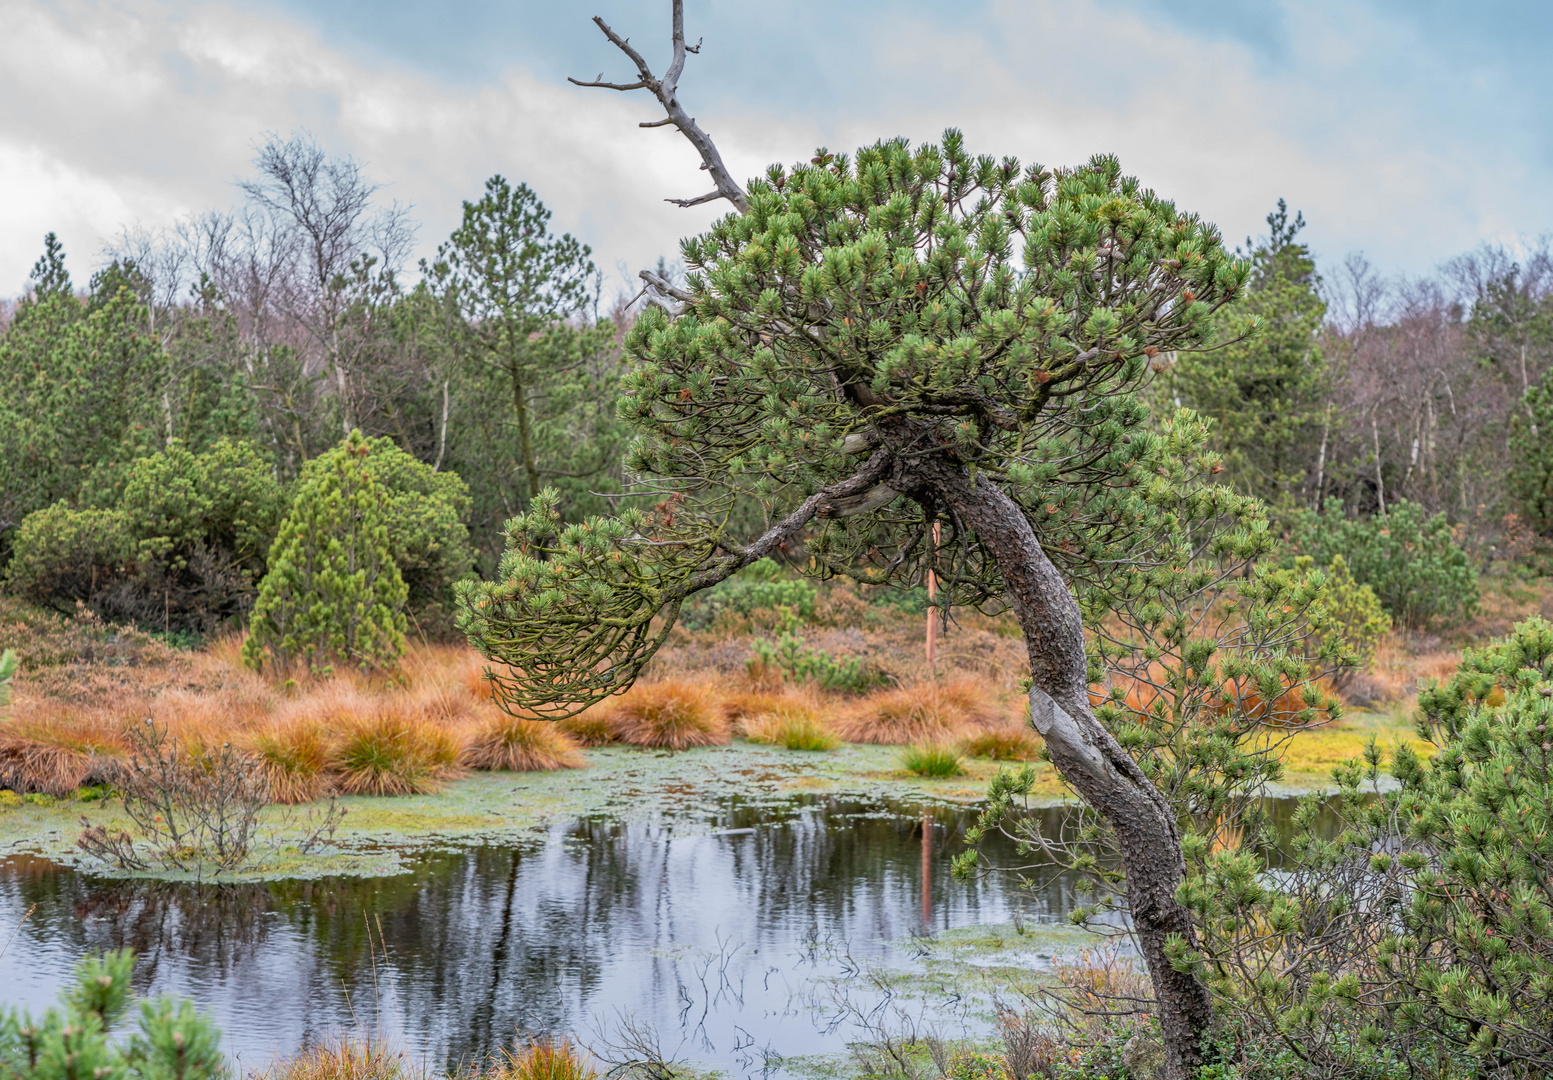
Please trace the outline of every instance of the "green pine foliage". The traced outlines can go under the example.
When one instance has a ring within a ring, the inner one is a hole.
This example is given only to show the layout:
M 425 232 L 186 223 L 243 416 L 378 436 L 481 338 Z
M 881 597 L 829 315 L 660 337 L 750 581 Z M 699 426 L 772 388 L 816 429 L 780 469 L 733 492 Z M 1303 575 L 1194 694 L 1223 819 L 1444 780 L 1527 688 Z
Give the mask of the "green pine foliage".
M 225 1080 L 230 1074 L 218 1029 L 187 1000 L 164 997 L 141 1001 L 134 1029 L 125 1037 L 117 1031 L 134 1004 L 131 985 L 132 953 L 124 949 L 85 959 L 77 965 L 74 984 L 62 994 L 60 1004 L 38 1017 L 13 1008 L 0 1009 L 0 1076 L 15 1080 Z
M 1542 536 L 1553 538 L 1553 372 L 1549 372 L 1542 381 L 1524 394 L 1521 408 L 1511 416 L 1510 467 L 1507 483 L 1511 496 L 1527 523 Z
M 1201 952 L 1177 955 L 1213 985 L 1226 1012 L 1304 1060 L 1309 1075 L 1488 1076 L 1529 1077 L 1553 1074 L 1553 1054 L 1545 1034 L 1553 1027 L 1553 954 L 1553 885 L 1545 871 L 1553 852 L 1553 626 L 1535 617 L 1484 649 L 1468 651 L 1458 674 L 1419 693 L 1419 732 L 1438 748 L 1430 759 L 1401 743 L 1390 754 L 1391 787 L 1380 784 L 1386 753 L 1372 742 L 1364 758 L 1333 771 L 1339 792 L 1305 798 L 1293 822 L 1293 836 L 1270 873 L 1266 851 L 1248 844 L 1210 854 L 1207 871 L 1189 881 L 1187 899 L 1204 928 Z
M 1356 582 L 1369 586 L 1391 617 L 1408 628 L 1449 627 L 1469 620 L 1476 612 L 1479 596 L 1478 575 L 1467 553 L 1455 540 L 1450 522 L 1444 514 L 1428 515 L 1422 506 L 1403 500 L 1389 507 L 1386 517 L 1347 518 L 1341 500 L 1328 500 L 1323 513 L 1298 509 L 1287 518 L 1291 554 L 1311 556 L 1319 566 L 1328 566 L 1341 555 Z
M 1346 559 L 1340 554 L 1335 556 L 1325 570 L 1326 583 L 1319 598 L 1329 620 L 1326 628 L 1313 634 L 1313 648 L 1306 650 L 1313 655 L 1330 645 L 1351 657 L 1352 662 L 1328 673 L 1336 689 L 1341 690 L 1348 685 L 1354 675 L 1371 671 L 1376 650 L 1381 640 L 1392 628 L 1392 621 L 1372 588 L 1357 581 L 1349 569 Z M 1313 558 L 1302 556 L 1295 561 L 1299 569 L 1313 564 Z
M 749 190 L 749 209 L 682 243 L 689 299 L 677 317 L 649 307 L 625 339 L 635 367 L 622 383 L 621 417 L 635 435 L 625 466 L 673 495 L 656 508 L 565 525 L 560 495 L 543 493 L 509 524 L 499 580 L 465 589 L 459 616 L 474 645 L 516 670 L 506 696 L 575 711 L 628 685 L 668 634 L 684 600 L 763 556 L 728 526 L 733 508 L 752 497 L 769 523 L 804 514 L 808 572 L 903 588 L 919 583 L 921 538 L 943 511 L 929 498 L 903 498 L 886 483 L 853 508 L 820 515 L 805 500 L 855 474 L 870 460 L 909 462 L 922 446 L 935 446 L 1015 500 L 1051 557 L 1079 589 L 1125 590 L 1147 572 L 1134 561 L 1140 546 L 1167 563 L 1184 553 L 1151 543 L 1164 521 L 1156 504 L 1180 494 L 1166 457 L 1191 458 L 1198 428 L 1188 416 L 1169 437 L 1150 430 L 1140 391 L 1163 353 L 1200 346 L 1212 333 L 1214 316 L 1243 290 L 1251 268 L 1227 256 L 1216 231 L 1126 176 L 1113 157 L 1058 171 L 967 153 L 960 133 L 949 130 L 940 145 L 913 148 L 901 139 L 864 147 L 853 160 L 823 151 L 789 171 L 776 165 Z M 997 567 L 975 537 L 946 518 L 939 559 L 946 603 L 997 606 L 1004 591 Z M 1235 518 L 1233 494 L 1216 508 L 1194 501 L 1192 510 Z
M 1226 480 L 1241 490 L 1275 503 L 1291 500 L 1305 483 L 1326 416 L 1329 371 L 1317 339 L 1326 311 L 1309 247 L 1295 240 L 1305 223 L 1301 214 L 1290 220 L 1285 202 L 1280 199 L 1276 211 L 1268 215 L 1269 235 L 1252 253 L 1253 273 L 1246 291 L 1221 324 L 1223 347 L 1210 352 L 1184 354 L 1169 371 L 1160 388 L 1170 407 L 1188 407 L 1213 421 L 1212 444 L 1223 453 Z
M 268 666 L 283 674 L 298 669 L 319 673 L 339 663 L 374 672 L 395 668 L 405 646 L 407 588 L 395 562 L 388 521 L 392 501 L 371 463 L 372 446 L 357 430 L 333 450 L 312 461 L 269 553 L 269 569 L 259 589 L 242 655 L 255 670 Z
M 131 576 L 135 547 L 127 514 L 120 510 L 74 509 L 62 501 L 28 515 L 16 532 L 6 579 L 6 590 L 31 602 L 65 612 L 73 611 L 77 601 L 88 602 L 100 591 Z

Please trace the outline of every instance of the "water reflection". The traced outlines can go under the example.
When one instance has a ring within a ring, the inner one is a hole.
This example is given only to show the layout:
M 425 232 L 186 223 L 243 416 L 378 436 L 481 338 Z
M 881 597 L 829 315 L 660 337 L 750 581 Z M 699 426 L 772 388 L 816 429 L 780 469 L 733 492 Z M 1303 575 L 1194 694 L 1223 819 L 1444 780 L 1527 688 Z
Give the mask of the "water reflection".
M 910 962 L 898 945 L 914 933 L 1024 917 L 1062 917 L 1079 900 L 1075 881 L 1054 875 L 1032 892 L 1003 877 L 958 883 L 948 872 L 971 811 L 809 797 L 779 806 L 730 804 L 708 818 L 630 823 L 584 820 L 556 827 L 527 845 L 425 853 L 408 873 L 388 878 L 218 886 L 172 885 L 101 880 L 18 855 L 0 864 L 0 928 L 8 932 L 29 908 L 35 909 L 0 962 L 5 998 L 48 1005 L 83 951 L 128 946 L 137 950 L 137 989 L 188 994 L 217 1016 L 232 1052 L 246 1068 L 341 1027 L 374 1027 L 433 1064 L 476 1061 L 523 1035 L 588 1032 L 626 1012 L 666 1033 L 668 1045 L 688 1032 L 684 1053 L 743 1074 L 754 1046 L 790 1054 L 844 1049 L 845 1032 L 823 1033 L 801 1004 L 802 987 L 844 963 L 815 943 L 844 941 L 852 959 Z M 1047 828 L 1059 828 L 1062 812 L 1053 810 Z

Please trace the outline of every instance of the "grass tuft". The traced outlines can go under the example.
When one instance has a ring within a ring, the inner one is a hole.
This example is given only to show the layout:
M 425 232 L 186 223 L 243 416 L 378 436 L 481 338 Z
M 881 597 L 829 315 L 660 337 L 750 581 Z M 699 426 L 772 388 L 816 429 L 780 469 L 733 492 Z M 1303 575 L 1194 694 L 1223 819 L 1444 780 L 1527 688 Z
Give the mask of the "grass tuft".
M 112 759 L 120 758 L 128 751 L 122 724 L 96 712 L 80 712 L 59 702 L 39 702 L 24 715 L 0 723 L 0 769 L 6 773 L 9 786 L 64 798 L 89 782 L 109 779 Z
M 964 774 L 961 755 L 951 746 L 940 743 L 924 742 L 905 747 L 900 759 L 904 768 L 919 776 L 934 778 L 952 777 Z
M 679 750 L 699 746 L 723 745 L 732 741 L 729 724 L 709 700 L 709 696 L 703 686 L 690 680 L 671 679 L 660 682 L 638 684 L 621 696 L 601 706 L 616 739 L 631 745 Z
M 967 727 L 995 725 L 1002 720 L 991 696 L 979 682 L 968 677 L 937 683 L 923 683 L 878 691 L 868 695 L 847 710 L 837 725 L 838 733 L 848 741 L 881 745 L 903 745 L 925 741 L 950 742 Z
M 747 719 L 743 726 L 746 739 L 750 742 L 777 745 L 789 750 L 810 751 L 831 751 L 841 744 L 838 736 L 809 709 L 800 705 L 785 704 L 771 711 Z
M 1043 743 L 1039 736 L 1026 726 L 992 728 L 971 732 L 961 739 L 958 747 L 965 756 L 1003 761 L 1033 761 L 1039 758 Z
M 580 747 L 590 748 L 607 745 L 615 741 L 615 733 L 609 718 L 601 708 L 597 707 L 578 715 L 555 721 L 556 729 Z
M 252 1074 L 254 1080 L 425 1080 L 424 1070 L 414 1068 L 402 1051 L 392 1049 L 380 1038 L 358 1038 L 342 1033 L 305 1046 L 295 1054 L 275 1061 L 261 1073 Z
M 246 749 L 260 763 L 268 780 L 271 801 L 292 804 L 309 802 L 327 795 L 333 787 L 328 773 L 329 747 L 325 732 L 316 724 L 300 718 L 287 723 L 279 723 L 253 734 Z
M 385 701 L 374 713 L 348 722 L 333 750 L 331 763 L 339 774 L 338 787 L 342 793 L 364 795 L 430 794 L 456 773 L 461 746 L 451 733 L 437 724 L 403 710 L 401 702 Z
M 504 1051 L 502 1060 L 487 1074 L 490 1080 L 596 1080 L 599 1074 L 588 1062 L 578 1047 L 565 1038 L 558 1041 L 548 1038 L 530 1042 L 528 1047 L 515 1051 Z
M 552 722 L 512 716 L 504 713 L 497 713 L 479 722 L 463 752 L 462 761 L 467 768 L 483 771 L 548 771 L 557 769 L 586 767 L 586 761 L 575 743 Z

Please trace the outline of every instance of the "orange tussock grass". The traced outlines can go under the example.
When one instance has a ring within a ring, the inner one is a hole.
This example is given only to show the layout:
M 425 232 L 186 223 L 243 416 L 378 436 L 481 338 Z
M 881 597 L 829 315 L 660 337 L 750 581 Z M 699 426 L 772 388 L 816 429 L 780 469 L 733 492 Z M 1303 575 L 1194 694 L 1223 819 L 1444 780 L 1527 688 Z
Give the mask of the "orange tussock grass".
M 580 1049 L 568 1040 L 554 1040 L 547 1038 L 536 1041 L 531 1040 L 527 1048 L 514 1051 L 504 1051 L 502 1057 L 487 1074 L 490 1080 L 596 1080 L 599 1074 L 583 1055 Z
M 380 1037 L 355 1037 L 342 1033 L 306 1045 L 294 1055 L 278 1059 L 262 1072 L 253 1074 L 256 1080 L 423 1080 L 424 1072 L 412 1066 L 402 1051 L 390 1048 Z
M 0 759 L 7 761 L 12 782 L 33 790 L 61 797 L 70 795 L 90 779 L 106 779 L 114 759 L 123 758 L 128 748 L 123 722 L 98 710 L 79 711 L 58 700 L 45 699 L 28 703 L 29 707 L 0 726 Z
M 556 729 L 581 747 L 599 747 L 616 741 L 615 731 L 604 707 L 597 706 L 578 715 L 554 721 Z
M 980 727 L 999 723 L 1002 719 L 991 695 L 982 684 L 973 678 L 966 677 L 937 683 L 922 683 L 878 691 L 866 696 L 844 714 L 837 723 L 838 733 L 848 741 L 881 745 L 906 745 L 915 743 L 951 741 L 967 727 Z
M 959 744 L 960 751 L 966 756 L 1003 761 L 1030 761 L 1037 760 L 1043 745 L 1042 739 L 1032 730 L 1022 725 L 990 728 L 972 732 L 963 737 Z
M 702 684 L 688 679 L 670 679 L 659 682 L 641 683 L 601 706 L 616 739 L 631 745 L 675 749 L 726 744 L 732 740 L 729 725 Z
M 586 766 L 586 760 L 569 737 L 557 729 L 555 723 L 494 712 L 477 722 L 463 751 L 462 762 L 466 767 L 483 771 L 546 771 L 564 768 L 581 768 Z
M 388 699 L 376 702 L 370 712 L 346 719 L 331 748 L 330 764 L 338 775 L 337 788 L 345 794 L 378 795 L 422 794 L 437 790 L 443 782 L 457 774 L 461 747 L 454 735 L 440 724 L 413 709 L 403 700 Z
M 332 791 L 334 778 L 328 773 L 330 753 L 327 734 L 319 723 L 297 718 L 287 722 L 276 723 L 249 736 L 244 749 L 260 763 L 267 777 L 271 799 L 279 803 L 294 804 L 308 802 L 322 797 Z
M 794 700 L 791 695 L 764 691 L 737 691 L 720 695 L 716 704 L 723 716 L 736 731 L 745 731 L 746 721 L 780 710 Z
M 1269 704 L 1258 688 L 1250 683 L 1230 679 L 1223 684 L 1216 695 L 1206 695 L 1201 701 L 1210 715 L 1221 717 L 1236 712 L 1251 720 L 1263 722 L 1271 726 L 1297 726 L 1299 713 L 1307 707 L 1305 695 L 1299 687 L 1289 686 L 1285 680 L 1283 691 Z M 1121 678 L 1106 686 L 1092 686 L 1089 691 L 1092 708 L 1107 703 L 1116 704 L 1115 689 L 1121 689 L 1121 704 L 1126 710 L 1140 715 L 1148 712 L 1163 695 L 1149 678 L 1163 684 L 1168 677 L 1162 667 L 1152 664 L 1147 678 Z M 1321 721 L 1319 712 L 1315 721 Z

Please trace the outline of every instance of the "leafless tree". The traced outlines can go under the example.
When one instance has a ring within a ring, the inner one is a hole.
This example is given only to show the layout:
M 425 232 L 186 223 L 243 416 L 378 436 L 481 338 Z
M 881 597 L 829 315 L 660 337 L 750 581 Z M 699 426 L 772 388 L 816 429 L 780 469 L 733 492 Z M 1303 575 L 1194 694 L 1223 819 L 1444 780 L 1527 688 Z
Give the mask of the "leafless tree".
M 356 410 L 352 395 L 352 374 L 366 336 L 347 326 L 347 313 L 380 297 L 410 252 L 415 233 L 406 208 L 396 202 L 383 209 L 373 205 L 379 186 L 368 182 L 355 159 L 331 157 L 306 133 L 283 140 L 272 135 L 260 149 L 255 161 L 258 177 L 239 184 L 254 209 L 268 215 L 268 225 L 289 257 L 285 273 L 275 279 L 279 304 L 306 332 L 320 362 L 333 380 L 345 433 L 356 427 Z

